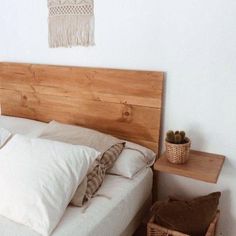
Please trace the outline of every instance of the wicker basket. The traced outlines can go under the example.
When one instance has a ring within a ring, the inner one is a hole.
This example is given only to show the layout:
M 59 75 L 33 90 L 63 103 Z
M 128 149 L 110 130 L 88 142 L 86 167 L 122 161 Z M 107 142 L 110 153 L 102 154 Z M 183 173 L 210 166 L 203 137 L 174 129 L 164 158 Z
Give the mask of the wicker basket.
M 147 227 L 147 236 L 191 236 L 186 234 L 185 234 L 175 231 L 162 227 L 154 223 L 154 215 L 150 220 Z M 218 211 L 214 219 L 211 224 L 210 224 L 206 233 L 205 236 L 214 236 L 216 235 L 216 231 L 217 223 L 219 218 L 220 212 Z
M 188 161 L 189 157 L 190 148 L 191 144 L 190 139 L 189 142 L 184 144 L 173 144 L 166 141 L 165 143 L 166 145 L 166 154 L 167 158 L 171 163 L 178 164 L 183 164 Z

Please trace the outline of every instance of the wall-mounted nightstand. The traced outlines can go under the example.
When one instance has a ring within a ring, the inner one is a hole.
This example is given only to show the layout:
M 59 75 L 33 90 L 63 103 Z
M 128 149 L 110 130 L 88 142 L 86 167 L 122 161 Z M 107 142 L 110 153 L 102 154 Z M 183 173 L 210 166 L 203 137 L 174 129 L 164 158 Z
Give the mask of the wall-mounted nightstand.
M 211 183 L 217 183 L 217 181 L 224 163 L 225 157 L 221 155 L 214 154 L 197 151 L 191 150 L 189 159 L 187 163 L 178 165 L 179 164 L 173 164 L 168 161 L 164 152 L 161 156 L 156 162 L 154 165 L 154 170 L 171 174 L 188 177 L 194 179 L 203 181 Z

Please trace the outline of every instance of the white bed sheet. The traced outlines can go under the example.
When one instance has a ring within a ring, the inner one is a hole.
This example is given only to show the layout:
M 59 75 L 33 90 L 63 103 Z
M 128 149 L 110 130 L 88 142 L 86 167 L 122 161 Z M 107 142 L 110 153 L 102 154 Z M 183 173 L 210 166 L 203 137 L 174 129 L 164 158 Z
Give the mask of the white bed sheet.
M 98 193 L 111 197 L 110 200 L 103 197 L 95 197 L 92 201 L 87 210 L 83 214 L 83 208 L 68 207 L 61 221 L 51 236 L 119 236 L 126 228 L 150 195 L 152 188 L 152 172 L 150 168 L 144 170 L 132 180 L 117 176 L 108 175 Z M 4 217 L 0 217 L 0 236 L 37 236 L 39 235 L 26 227 L 10 221 Z

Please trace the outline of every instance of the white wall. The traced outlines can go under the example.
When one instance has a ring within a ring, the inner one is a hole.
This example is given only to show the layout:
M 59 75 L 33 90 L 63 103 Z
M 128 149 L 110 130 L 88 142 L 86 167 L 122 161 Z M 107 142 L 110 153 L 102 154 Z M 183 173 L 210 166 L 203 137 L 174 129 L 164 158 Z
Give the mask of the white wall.
M 1 0 L 0 9 L 0 61 L 6 61 L 91 66 L 153 70 L 165 71 L 167 79 L 166 88 L 165 114 L 164 129 L 185 129 L 190 135 L 195 149 L 223 154 L 227 155 L 227 160 L 218 184 L 214 185 L 179 177 L 163 174 L 160 178 L 160 198 L 165 197 L 169 194 L 188 196 L 195 196 L 218 190 L 224 191 L 221 201 L 222 216 L 220 226 L 221 236 L 236 236 L 236 134 L 236 0 L 151 0 L 147 1 L 139 0 L 121 0 L 117 1 L 105 0 L 96 0 L 96 46 L 91 48 L 53 49 L 48 49 L 47 38 L 47 1 L 31 0 Z

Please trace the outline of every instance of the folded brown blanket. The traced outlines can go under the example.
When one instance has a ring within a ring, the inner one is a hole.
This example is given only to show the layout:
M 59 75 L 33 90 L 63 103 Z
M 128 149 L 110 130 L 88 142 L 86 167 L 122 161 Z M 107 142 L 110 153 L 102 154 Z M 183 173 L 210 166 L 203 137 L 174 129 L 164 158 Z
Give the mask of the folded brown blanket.
M 173 200 L 166 202 L 160 202 L 155 205 L 153 210 L 155 215 L 155 222 L 160 225 L 169 229 L 175 230 L 193 236 L 204 236 L 210 224 L 214 218 L 216 214 L 221 194 L 220 192 L 216 192 L 210 194 L 206 196 L 199 197 L 189 201 Z

